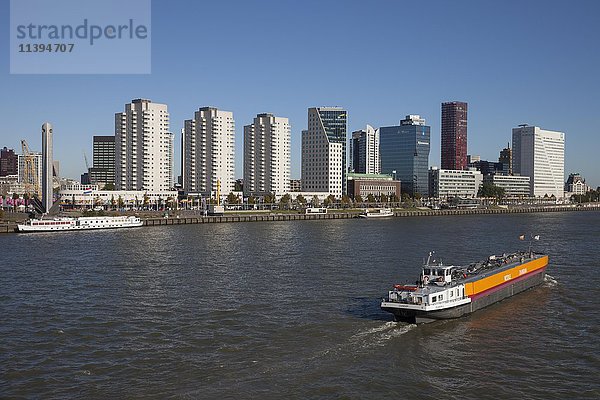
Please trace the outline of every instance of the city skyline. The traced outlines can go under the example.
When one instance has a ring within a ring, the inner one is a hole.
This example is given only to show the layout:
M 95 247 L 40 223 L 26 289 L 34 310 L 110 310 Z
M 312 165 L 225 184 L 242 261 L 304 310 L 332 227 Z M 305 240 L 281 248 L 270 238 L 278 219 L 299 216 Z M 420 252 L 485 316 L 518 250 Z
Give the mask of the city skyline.
M 301 131 L 306 129 L 306 108 L 316 106 L 339 105 L 348 111 L 348 132 L 356 131 L 369 124 L 375 127 L 396 125 L 406 114 L 421 114 L 431 127 L 431 165 L 440 166 L 440 106 L 442 102 L 458 100 L 469 104 L 468 153 L 481 155 L 482 159 L 494 160 L 511 137 L 511 129 L 523 123 L 565 132 L 570 138 L 565 153 L 565 174 L 580 172 L 592 187 L 600 186 L 600 173 L 594 164 L 594 149 L 600 147 L 594 104 L 598 104 L 599 82 L 595 72 L 600 64 L 600 56 L 588 50 L 599 29 L 593 20 L 600 7 L 594 2 L 578 2 L 576 6 L 555 2 L 487 4 L 465 1 L 453 6 L 436 1 L 417 5 L 418 12 L 428 17 L 425 29 L 418 29 L 421 19 L 403 19 L 402 33 L 394 27 L 395 16 L 415 10 L 404 4 L 346 2 L 292 4 L 262 2 L 261 12 L 273 23 L 250 31 L 245 30 L 248 15 L 257 15 L 256 5 L 232 2 L 225 4 L 165 3 L 153 2 L 153 74 L 140 76 L 8 75 L 7 43 L 0 43 L 2 65 L 0 107 L 8 117 L 0 133 L 0 147 L 19 149 L 20 139 L 26 139 L 34 151 L 40 151 L 39 126 L 46 120 L 54 125 L 54 158 L 61 161 L 62 176 L 77 178 L 86 170 L 81 150 L 91 154 L 92 136 L 113 133 L 113 122 L 110 116 L 126 102 L 138 96 L 169 105 L 172 132 L 175 136 L 175 175 L 180 174 L 180 132 L 184 122 L 200 105 L 209 104 L 233 111 L 238 121 L 250 121 L 258 113 L 267 112 L 288 117 L 291 125 L 291 178 L 300 178 Z M 223 24 L 227 27 L 219 37 L 220 47 L 210 61 L 193 56 L 189 64 L 176 61 L 199 38 L 209 34 Z M 254 43 L 264 41 L 282 49 L 282 57 L 267 60 L 253 57 Z M 459 56 L 438 40 L 446 32 L 453 32 L 460 39 L 464 49 Z M 423 56 L 422 62 L 411 66 L 396 49 L 410 47 Z M 378 22 L 379 29 L 371 31 L 354 31 L 351 26 L 366 18 Z M 217 16 L 201 26 L 191 23 L 195 14 L 203 10 Z M 344 37 L 334 47 L 312 48 L 313 40 Z M 243 155 L 242 124 L 236 127 L 236 154 Z M 337 60 L 334 68 L 326 68 L 313 60 L 327 55 Z M 177 14 L 182 30 L 173 31 L 167 21 Z M 310 32 L 302 27 L 307 14 L 316 20 Z M 243 163 L 239 156 L 236 160 L 235 177 L 242 177 Z M 8 5 L 0 4 L 2 22 L 8 24 Z M 53 92 L 53 98 L 31 96 L 39 91 Z M 375 59 L 371 64 L 351 62 L 358 57 Z M 344 23 L 330 19 L 337 12 L 344 14 Z M 474 21 L 487 29 L 469 28 Z M 311 11 L 318 4 L 320 12 L 315 17 Z M 536 27 L 526 22 L 535 17 Z

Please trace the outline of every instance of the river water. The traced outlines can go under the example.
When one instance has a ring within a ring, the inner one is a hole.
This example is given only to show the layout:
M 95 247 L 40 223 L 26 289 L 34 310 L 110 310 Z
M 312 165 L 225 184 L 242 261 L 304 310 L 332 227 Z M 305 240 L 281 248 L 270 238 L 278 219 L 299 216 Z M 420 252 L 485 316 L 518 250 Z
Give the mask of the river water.
M 600 398 L 600 303 L 599 278 L 600 212 L 568 212 L 532 214 L 246 223 L 167 226 L 125 230 L 0 236 L 0 398 L 57 398 L 303 399 L 307 398 L 358 399 L 406 398 L 435 399 L 529 399 Z M 392 284 L 416 281 L 423 258 L 433 249 L 446 263 L 460 264 L 527 247 L 517 239 L 520 234 L 541 235 L 534 248 L 551 256 L 545 284 L 464 318 L 418 326 L 393 322 L 392 316 L 379 310 L 379 301 Z

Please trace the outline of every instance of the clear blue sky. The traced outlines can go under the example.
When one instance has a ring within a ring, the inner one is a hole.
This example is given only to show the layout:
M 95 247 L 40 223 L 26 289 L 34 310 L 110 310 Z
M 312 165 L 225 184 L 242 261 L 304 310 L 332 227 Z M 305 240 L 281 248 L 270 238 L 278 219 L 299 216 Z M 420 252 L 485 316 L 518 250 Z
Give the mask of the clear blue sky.
M 440 165 L 440 102 L 457 100 L 469 102 L 468 141 L 469 152 L 494 161 L 500 149 L 511 140 L 511 128 L 523 122 L 566 133 L 566 172 L 581 172 L 593 187 L 600 185 L 600 171 L 595 160 L 600 149 L 600 1 L 490 1 L 311 1 L 157 1 L 152 1 L 152 73 L 148 75 L 10 75 L 8 55 L 9 15 L 8 0 L 0 0 L 0 145 L 17 148 L 24 137 L 35 151 L 41 149 L 40 126 L 45 120 L 54 123 L 55 157 L 60 160 L 62 176 L 77 177 L 84 171 L 83 150 L 91 157 L 92 134 L 114 134 L 114 114 L 133 98 L 145 97 L 169 105 L 171 129 L 177 136 L 175 173 L 179 173 L 179 141 L 183 120 L 191 118 L 198 107 L 210 105 L 234 112 L 236 123 L 236 177 L 242 177 L 242 129 L 260 111 L 288 117 L 292 126 L 292 177 L 300 178 L 300 135 L 306 124 L 307 107 L 337 105 L 347 108 L 349 133 L 370 124 L 376 127 L 395 124 L 407 114 L 421 114 L 432 128 L 431 165 Z

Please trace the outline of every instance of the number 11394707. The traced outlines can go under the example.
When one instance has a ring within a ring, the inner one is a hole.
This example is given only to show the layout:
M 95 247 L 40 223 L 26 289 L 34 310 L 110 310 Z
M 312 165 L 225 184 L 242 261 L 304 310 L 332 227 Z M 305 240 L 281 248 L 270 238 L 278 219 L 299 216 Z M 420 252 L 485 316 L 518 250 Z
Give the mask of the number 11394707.
M 74 43 L 50 43 L 46 44 L 42 43 L 21 43 L 18 47 L 18 52 L 21 53 L 59 53 L 69 53 L 73 51 L 74 47 Z

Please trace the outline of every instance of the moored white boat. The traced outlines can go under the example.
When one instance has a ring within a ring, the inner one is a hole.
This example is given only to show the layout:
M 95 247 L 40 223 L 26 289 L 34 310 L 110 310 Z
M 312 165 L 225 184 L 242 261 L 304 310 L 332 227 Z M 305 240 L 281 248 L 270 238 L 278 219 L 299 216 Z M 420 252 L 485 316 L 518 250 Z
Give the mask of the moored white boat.
M 389 217 L 394 216 L 394 215 L 393 211 L 389 208 L 380 208 L 378 209 L 372 209 L 370 210 L 368 209 L 359 215 L 360 218 L 372 218 L 385 217 Z
M 81 230 L 126 228 L 137 227 L 144 225 L 139 217 L 129 216 L 118 216 L 114 217 L 106 216 L 101 217 L 86 217 L 72 218 L 68 217 L 49 219 L 31 219 L 24 223 L 17 225 L 17 232 L 43 232 L 62 231 Z

